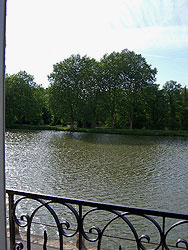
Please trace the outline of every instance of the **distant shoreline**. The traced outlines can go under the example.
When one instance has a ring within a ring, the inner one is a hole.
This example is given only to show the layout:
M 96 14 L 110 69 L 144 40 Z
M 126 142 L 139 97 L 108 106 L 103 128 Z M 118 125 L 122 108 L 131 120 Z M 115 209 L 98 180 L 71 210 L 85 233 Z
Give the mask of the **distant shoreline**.
M 102 128 L 101 127 L 95 128 L 77 128 L 71 129 L 70 127 L 66 127 L 59 125 L 54 126 L 48 125 L 14 125 L 9 128 L 7 128 L 7 130 L 11 129 L 28 130 L 53 130 L 57 131 L 76 132 L 94 133 L 111 134 L 129 135 L 148 136 L 175 136 L 188 137 L 188 131 L 178 130 L 157 130 L 137 129 L 122 129 Z

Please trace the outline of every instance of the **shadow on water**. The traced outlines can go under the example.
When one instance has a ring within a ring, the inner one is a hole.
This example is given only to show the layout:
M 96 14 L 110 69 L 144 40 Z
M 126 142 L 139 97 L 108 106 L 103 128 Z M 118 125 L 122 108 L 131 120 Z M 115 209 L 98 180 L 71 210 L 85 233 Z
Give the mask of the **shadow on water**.
M 64 138 L 74 141 L 82 141 L 85 143 L 99 144 L 110 145 L 129 145 L 133 146 L 142 145 L 150 145 L 155 144 L 156 140 L 157 142 L 157 137 L 147 136 L 125 135 L 111 134 L 103 134 L 93 133 L 73 132 L 74 133 L 66 132 L 60 132 L 58 136 L 59 139 L 66 139 Z M 136 141 L 135 139 L 136 137 Z M 151 139 L 152 137 L 152 141 Z

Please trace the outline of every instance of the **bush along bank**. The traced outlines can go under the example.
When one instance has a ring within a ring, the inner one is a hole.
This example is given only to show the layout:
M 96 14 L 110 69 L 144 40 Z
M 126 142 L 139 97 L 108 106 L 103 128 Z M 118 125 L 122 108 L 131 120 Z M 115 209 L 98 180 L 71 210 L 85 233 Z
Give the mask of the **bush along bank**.
M 80 128 L 76 127 L 72 128 L 69 126 L 64 126 L 58 125 L 54 126 L 50 125 L 21 125 L 15 124 L 8 128 L 9 129 L 31 130 L 53 130 L 57 131 L 76 132 L 93 133 L 112 134 L 130 135 L 149 136 L 179 136 L 188 137 L 188 131 L 176 130 L 156 130 L 136 129 L 122 129 L 102 128 Z

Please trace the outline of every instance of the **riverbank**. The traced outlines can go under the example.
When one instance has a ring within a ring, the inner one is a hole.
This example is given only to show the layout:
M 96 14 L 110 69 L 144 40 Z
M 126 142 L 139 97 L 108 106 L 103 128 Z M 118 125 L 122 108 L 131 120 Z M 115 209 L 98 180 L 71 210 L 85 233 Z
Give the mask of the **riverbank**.
M 135 129 L 131 129 L 133 130 L 127 129 L 122 129 L 102 128 L 78 128 L 70 129 L 70 127 L 66 127 L 59 125 L 54 126 L 48 125 L 15 125 L 10 128 L 7 129 L 14 129 L 33 130 L 53 130 L 58 131 L 77 132 L 93 133 L 112 134 L 131 135 L 151 136 L 179 136 L 188 137 L 188 131 L 176 130 L 155 130 Z

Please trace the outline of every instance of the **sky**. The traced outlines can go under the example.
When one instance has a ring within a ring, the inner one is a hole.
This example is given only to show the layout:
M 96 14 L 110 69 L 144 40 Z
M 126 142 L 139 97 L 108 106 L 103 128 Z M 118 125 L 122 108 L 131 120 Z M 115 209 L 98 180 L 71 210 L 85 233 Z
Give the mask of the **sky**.
M 6 41 L 6 73 L 10 74 L 14 74 L 24 70 L 35 77 L 35 82 L 46 88 L 49 84 L 47 76 L 53 71 L 53 65 L 60 62 L 74 54 L 86 55 L 99 61 L 105 53 L 120 52 L 124 49 L 128 49 L 145 57 L 147 62 L 152 68 L 156 67 L 158 71 L 156 83 L 162 86 L 168 81 L 173 80 L 178 82 L 183 86 L 188 86 L 188 0 L 7 0 Z

